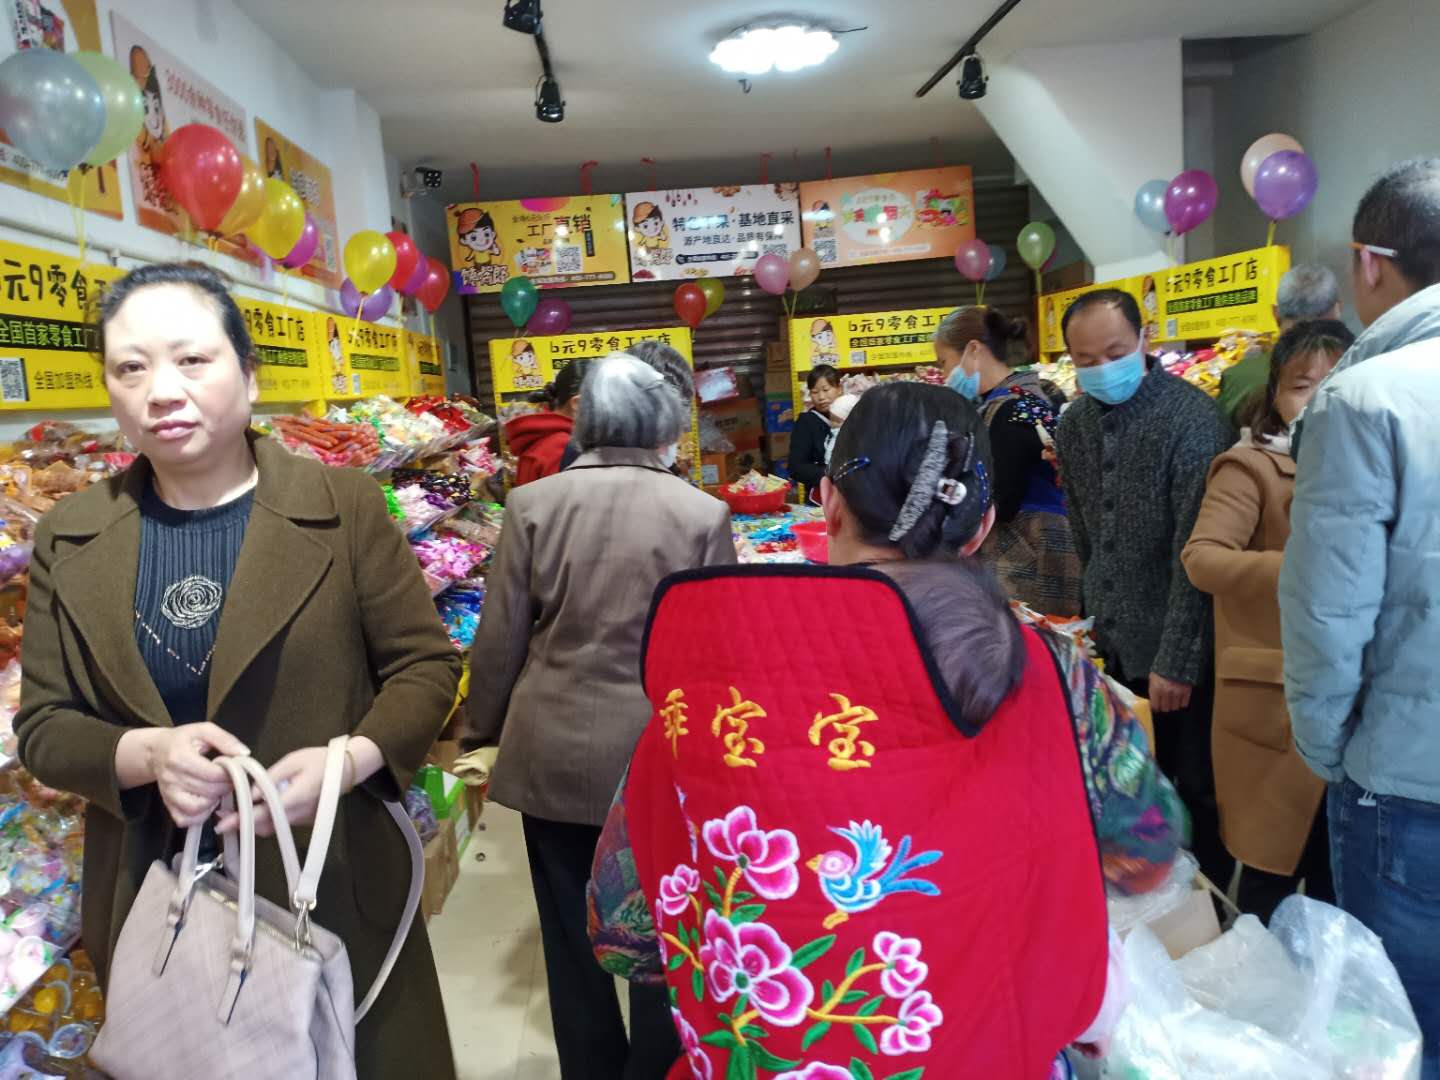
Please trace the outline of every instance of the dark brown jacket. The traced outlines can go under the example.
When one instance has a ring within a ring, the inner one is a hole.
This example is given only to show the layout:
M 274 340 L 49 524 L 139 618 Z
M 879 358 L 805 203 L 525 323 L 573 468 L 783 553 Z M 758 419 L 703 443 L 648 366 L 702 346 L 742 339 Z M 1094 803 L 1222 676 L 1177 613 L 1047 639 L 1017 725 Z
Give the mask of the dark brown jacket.
M 737 561 L 727 506 L 664 470 L 656 453 L 631 449 L 604 449 L 581 455 L 569 469 L 512 491 L 494 568 L 488 577 L 484 615 L 472 651 L 465 748 L 500 745 L 489 796 L 503 805 L 551 821 L 601 826 L 651 709 L 640 679 L 640 649 L 652 596 L 661 579 L 674 571 Z
M 1183 564 L 1194 586 L 1214 596 L 1216 633 L 1216 681 L 1213 738 L 1214 767 L 1223 838 L 1230 852 L 1245 865 L 1278 874 L 1294 874 L 1322 801 L 1326 783 L 1306 766 L 1295 746 L 1284 691 L 1278 584 L 1288 534 L 1297 467 L 1289 455 L 1242 444 L 1219 457 L 1213 464 L 1194 531 L 1183 553 Z
M 349 952 L 357 999 L 368 989 L 397 926 L 409 881 L 406 844 L 376 796 L 393 799 L 403 793 L 443 724 L 457 684 L 460 662 L 444 634 L 415 561 L 373 478 L 294 457 L 268 439 L 254 441 L 259 478 L 251 517 L 221 618 L 209 682 L 208 719 L 237 735 L 267 768 L 292 750 L 322 745 L 338 734 L 368 735 L 383 752 L 387 767 L 341 802 L 314 918 L 342 937 Z M 151 475 L 143 457 L 130 471 L 66 499 L 37 528 L 25 629 L 22 705 L 15 722 L 22 760 L 42 782 L 89 799 L 83 873 L 83 935 L 104 980 L 114 943 L 149 865 L 177 848 L 177 835 L 154 784 L 120 793 L 114 759 L 119 738 L 129 728 L 170 726 L 169 716 L 135 644 L 134 602 L 141 530 L 139 503 Z M 380 999 L 356 1034 L 361 1076 L 454 1075 L 435 969 L 423 924 L 418 918 Z M 288 908 L 279 848 L 262 840 L 257 867 L 257 891 Z M 310 833 L 302 828 L 295 837 L 303 852 Z

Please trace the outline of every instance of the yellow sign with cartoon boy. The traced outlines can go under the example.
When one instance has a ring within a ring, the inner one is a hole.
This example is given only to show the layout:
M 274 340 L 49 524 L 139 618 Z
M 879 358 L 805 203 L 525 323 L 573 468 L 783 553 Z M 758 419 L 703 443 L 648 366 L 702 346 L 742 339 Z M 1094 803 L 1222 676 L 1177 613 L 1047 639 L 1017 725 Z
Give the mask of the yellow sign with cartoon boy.
M 940 321 L 952 308 L 935 308 L 850 315 L 835 315 L 790 321 L 792 367 L 797 372 L 806 372 L 822 364 L 848 368 L 917 365 L 934 363 L 933 338 Z
M 446 208 L 455 290 L 459 294 L 496 293 L 513 277 L 525 275 L 541 288 L 629 283 L 630 277 L 624 202 L 619 194 L 530 199 L 498 202 L 453 204 Z
M 401 329 L 367 322 L 317 311 L 313 316 L 317 340 L 323 341 L 325 352 L 322 380 L 325 398 L 335 400 L 355 399 L 380 395 L 403 399 L 410 395 L 410 377 L 404 357 Z

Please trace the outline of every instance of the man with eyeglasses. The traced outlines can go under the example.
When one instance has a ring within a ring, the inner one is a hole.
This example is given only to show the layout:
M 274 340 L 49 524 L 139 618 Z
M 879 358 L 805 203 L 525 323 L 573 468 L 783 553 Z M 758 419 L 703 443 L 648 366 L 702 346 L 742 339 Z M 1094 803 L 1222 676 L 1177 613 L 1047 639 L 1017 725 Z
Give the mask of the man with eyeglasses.
M 1294 439 L 1298 468 L 1290 537 L 1280 581 L 1286 689 L 1296 744 L 1312 769 L 1331 783 L 1328 798 L 1334 876 L 1339 904 L 1379 934 L 1405 985 L 1424 1035 L 1424 1079 L 1440 1079 L 1440 158 L 1404 162 L 1385 173 L 1362 198 L 1352 226 L 1354 304 L 1366 330 L 1341 360 L 1297 425 Z

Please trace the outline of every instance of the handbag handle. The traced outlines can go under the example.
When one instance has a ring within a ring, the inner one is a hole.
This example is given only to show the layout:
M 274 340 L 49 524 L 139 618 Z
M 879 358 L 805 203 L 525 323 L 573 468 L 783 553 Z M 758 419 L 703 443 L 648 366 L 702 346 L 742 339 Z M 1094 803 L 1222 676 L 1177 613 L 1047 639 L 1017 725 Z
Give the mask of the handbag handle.
M 244 769 L 270 811 L 276 841 L 280 849 L 288 893 L 293 897 L 297 888 L 299 875 L 299 864 L 297 850 L 284 808 L 282 796 L 266 770 L 250 756 L 231 758 Z M 227 866 L 239 868 L 238 844 L 235 833 L 231 832 L 224 835 L 223 839 L 225 862 Z
M 255 930 L 255 845 L 253 804 L 247 771 L 233 758 L 218 758 L 218 762 L 229 773 L 234 790 L 238 822 L 239 874 L 237 881 L 237 900 L 238 916 L 230 954 L 229 972 L 218 1010 L 218 1019 L 223 1024 L 228 1024 L 249 967 L 252 954 Z

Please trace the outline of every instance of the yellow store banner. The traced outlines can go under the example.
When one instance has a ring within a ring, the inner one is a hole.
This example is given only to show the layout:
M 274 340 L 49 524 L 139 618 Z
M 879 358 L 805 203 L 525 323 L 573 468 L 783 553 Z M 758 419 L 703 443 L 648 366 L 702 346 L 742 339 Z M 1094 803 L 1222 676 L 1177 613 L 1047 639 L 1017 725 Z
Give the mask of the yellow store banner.
M 1230 330 L 1277 331 L 1274 310 L 1279 280 L 1290 267 L 1290 250 L 1282 246 L 1271 246 L 1177 267 L 1167 272 L 1159 272 L 1163 332 L 1161 340 L 1183 340 L 1215 338 Z
M 324 343 L 324 361 L 322 369 L 323 397 L 332 400 L 347 400 L 383 395 L 398 399 L 408 398 L 410 389 L 410 378 L 404 355 L 401 330 L 394 328 L 321 312 L 312 315 L 318 340 Z
M 837 315 L 791 320 L 790 337 L 792 367 L 797 372 L 805 372 L 820 364 L 851 368 L 926 364 L 934 362 L 933 337 L 940 322 L 953 308 L 933 308 L 849 315 Z
M 1101 289 L 1113 288 L 1128 292 L 1136 299 L 1146 325 L 1148 342 L 1177 342 L 1215 339 L 1232 330 L 1277 332 L 1274 309 L 1279 280 L 1291 265 L 1289 248 L 1272 246 L 1125 278 L 1043 295 L 1039 298 L 1041 352 L 1058 353 L 1066 351 L 1061 326 L 1064 314 L 1079 296 Z
M 496 395 L 528 394 L 542 389 L 569 363 L 576 360 L 602 358 L 612 352 L 624 351 L 639 340 L 656 340 L 673 347 L 693 366 L 691 332 L 682 326 L 665 328 L 619 331 L 597 334 L 572 334 L 543 337 L 492 339 L 489 346 Z
M 455 290 L 459 294 L 496 293 L 514 276 L 528 276 L 538 288 L 629 283 L 630 279 L 629 253 L 623 196 L 615 194 L 453 204 L 446 208 Z
M 235 299 L 245 317 L 258 358 L 257 377 L 261 403 L 283 403 L 306 402 L 325 396 L 323 362 L 326 356 L 315 330 L 314 313 L 239 296 Z
M 123 274 L 122 270 L 11 243 L 0 243 L 0 408 L 11 410 L 106 408 L 110 404 L 104 386 L 102 365 L 98 355 L 98 329 L 90 318 L 99 295 Z
M 443 358 L 436 338 L 407 331 L 404 336 L 408 369 L 411 381 L 412 394 L 419 395 L 443 396 L 446 392 Z

